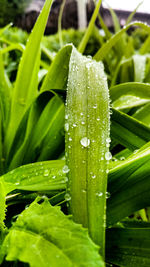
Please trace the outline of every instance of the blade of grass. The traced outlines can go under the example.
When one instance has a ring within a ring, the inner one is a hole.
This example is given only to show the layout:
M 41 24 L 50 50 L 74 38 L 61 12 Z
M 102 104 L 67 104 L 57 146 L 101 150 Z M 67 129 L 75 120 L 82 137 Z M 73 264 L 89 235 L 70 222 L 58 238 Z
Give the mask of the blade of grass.
M 112 102 L 114 101 L 123 95 L 131 95 L 142 98 L 143 99 L 150 99 L 150 84 L 141 83 L 133 82 L 127 82 L 129 83 L 125 83 L 119 84 L 110 88 L 110 95 Z
M 109 142 L 109 102 L 108 91 L 105 74 L 104 75 L 103 65 L 83 56 L 73 49 L 70 61 L 67 95 L 66 110 L 66 121 L 65 125 L 66 133 L 66 155 L 68 178 L 69 176 L 68 189 L 66 199 L 69 199 L 70 207 L 73 217 L 76 222 L 81 223 L 86 227 L 88 227 L 90 235 L 95 242 L 101 246 L 100 252 L 104 257 L 105 231 L 105 211 L 107 175 L 107 162 L 110 157 L 108 150 Z
M 95 55 L 94 58 L 95 60 L 100 61 L 104 59 L 108 54 L 111 49 L 118 41 L 121 37 L 130 27 L 134 26 L 138 26 L 140 27 L 149 33 L 150 33 L 150 28 L 147 24 L 140 22 L 135 21 L 135 22 L 129 24 L 122 29 L 110 38 L 98 51 Z
M 98 0 L 96 7 L 94 11 L 91 19 L 87 28 L 84 36 L 78 47 L 78 51 L 81 53 L 83 53 L 85 49 L 87 44 L 90 37 L 91 36 L 95 21 L 96 21 L 97 15 L 98 15 L 102 0 Z
M 130 228 L 112 228 L 107 230 L 107 236 L 106 255 L 107 261 L 114 264 L 121 266 L 126 266 L 130 267 L 135 266 L 141 266 L 146 267 L 150 265 L 150 224 L 148 223 L 146 229 L 143 225 L 143 228 L 139 222 L 139 226 L 137 222 L 137 228 L 131 228 L 128 226 Z
M 14 90 L 13 94 L 11 110 L 11 116 L 9 125 L 5 142 L 5 147 L 7 155 L 11 145 L 16 131 L 21 120 L 27 108 L 32 102 L 32 101 L 37 94 L 37 88 L 34 84 L 37 80 L 39 68 L 38 64 L 38 60 L 37 58 L 39 54 L 40 44 L 46 25 L 49 13 L 53 0 L 46 0 L 42 11 L 36 23 L 27 43 L 25 51 L 24 51 L 22 59 L 20 63 L 16 81 Z M 21 91 L 20 89 L 21 86 Z
M 53 89 L 66 89 L 67 85 L 67 81 L 69 66 L 69 62 L 72 49 L 73 46 L 71 45 L 67 45 L 61 49 L 57 54 L 51 65 L 45 78 L 43 82 L 42 86 L 40 90 L 42 92 Z
M 113 112 L 111 117 L 112 119 L 111 131 L 111 135 L 114 139 L 127 148 L 131 149 L 129 150 L 134 150 L 139 148 L 143 146 L 146 142 L 150 141 L 150 128 L 141 122 L 126 114 L 122 112 L 112 109 Z

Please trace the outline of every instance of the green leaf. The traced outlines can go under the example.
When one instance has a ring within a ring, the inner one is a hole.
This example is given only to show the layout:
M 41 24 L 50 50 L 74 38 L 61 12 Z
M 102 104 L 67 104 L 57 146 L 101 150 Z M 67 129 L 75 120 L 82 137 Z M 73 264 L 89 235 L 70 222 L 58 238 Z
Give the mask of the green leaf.
M 143 225 L 139 222 L 137 222 L 135 228 L 134 225 L 130 226 L 130 223 L 126 224 L 126 228 L 119 228 L 119 227 L 108 229 L 106 234 L 107 238 L 106 253 L 107 261 L 114 264 L 121 266 L 126 266 L 130 267 L 137 266 L 148 267 L 150 264 L 150 224 L 148 223 L 144 223 Z
M 0 233 L 4 231 L 5 225 L 4 226 L 5 214 L 6 210 L 5 197 L 6 195 L 5 188 L 2 182 L 0 180 Z
M 63 171 L 63 169 L 65 165 L 65 161 L 63 160 L 58 160 L 56 161 L 49 161 L 39 162 L 22 166 L 13 170 L 2 176 L 0 178 L 1 183 L 2 183 L 7 194 L 11 192 L 16 189 L 18 190 L 31 191 L 48 191 L 52 193 L 52 195 L 54 191 L 58 192 L 65 189 L 66 187 L 66 175 Z
M 108 185 L 108 189 L 111 195 L 108 201 L 107 206 L 108 204 L 107 213 L 107 221 L 108 225 L 114 224 L 127 216 L 131 215 L 134 212 L 144 208 L 148 207 L 150 203 L 150 196 L 149 192 L 150 188 L 150 181 L 149 177 L 150 167 L 150 161 L 149 154 L 150 156 L 149 142 L 148 145 L 145 145 L 145 149 L 142 149 L 134 155 L 129 157 L 129 158 L 120 164 L 110 171 L 110 179 Z
M 69 66 L 69 62 L 72 49 L 72 45 L 66 45 L 58 52 L 50 67 L 40 90 L 41 92 L 53 89 L 63 89 L 65 90 L 67 86 L 67 81 Z
M 114 101 L 122 96 L 127 95 L 139 97 L 143 99 L 147 99 L 150 100 L 150 84 L 141 83 L 133 82 L 127 82 L 129 83 L 124 83 L 114 86 L 110 88 L 110 96 L 112 101 Z
M 66 216 L 62 213 L 58 207 L 52 207 L 46 199 L 41 205 L 36 202 L 32 203 L 28 209 L 24 210 L 22 214 L 18 218 L 16 222 L 10 230 L 3 243 L 2 250 L 0 257 L 1 263 L 6 254 L 6 261 L 14 261 L 18 260 L 29 263 L 31 267 L 52 266 L 87 266 L 96 267 L 105 266 L 98 252 L 98 247 L 92 242 L 87 233 L 87 230 L 83 229 L 81 226 L 74 223 Z
M 148 126 L 150 127 L 150 103 L 149 103 L 145 105 L 136 111 L 136 113 L 134 113 L 133 117 L 142 122 Z
M 139 148 L 143 146 L 146 142 L 150 141 L 150 128 L 145 125 L 141 122 L 126 114 L 122 112 L 112 109 L 113 112 L 112 113 L 111 117 L 112 121 L 111 130 L 111 136 L 117 141 L 121 144 L 130 149 L 130 150 L 134 150 Z
M 88 58 L 83 56 L 73 49 L 70 61 L 68 82 L 66 106 L 66 121 L 65 125 L 66 133 L 66 160 L 68 167 L 68 174 L 69 180 L 67 197 L 70 201 L 70 208 L 73 215 L 73 219 L 86 227 L 88 227 L 90 235 L 97 244 L 100 244 L 102 254 L 104 254 L 105 218 L 106 189 L 107 179 L 107 161 L 110 156 L 108 147 L 109 145 L 109 99 L 107 83 L 102 63 L 98 63 Z
M 134 71 L 134 81 L 136 82 L 140 82 L 142 83 L 145 77 L 146 61 L 146 57 L 145 55 L 141 56 L 143 55 L 133 55 Z
M 102 60 L 108 55 L 110 50 L 118 41 L 122 36 L 130 27 L 134 26 L 138 26 L 142 28 L 149 33 L 150 33 L 150 27 L 148 25 L 141 22 L 139 22 L 135 21 L 135 22 L 129 24 L 122 29 L 111 37 L 98 51 L 95 55 L 94 58 L 94 59 L 98 61 Z
M 21 120 L 26 110 L 32 102 L 37 94 L 37 86 L 39 66 L 39 57 L 40 43 L 44 32 L 48 17 L 49 13 L 53 0 L 46 0 L 42 11 L 38 19 L 30 36 L 25 49 L 20 63 L 16 81 L 15 86 L 13 93 L 12 103 L 11 108 L 11 116 L 9 126 L 7 133 L 5 144 L 5 148 L 8 154 L 11 145 L 16 131 Z
M 82 40 L 81 41 L 78 47 L 78 51 L 81 53 L 83 53 L 85 49 L 91 35 L 96 19 L 98 15 L 102 0 L 98 0 L 95 8 L 90 21 L 85 33 Z
M 10 152 L 9 159 L 7 163 L 9 170 L 13 169 L 21 165 L 36 161 L 40 161 L 50 159 L 55 159 L 63 151 L 61 150 L 64 146 L 64 136 L 63 132 L 64 124 L 64 104 L 62 100 L 56 95 L 50 92 L 44 92 L 36 99 L 30 109 L 27 121 L 25 123 L 25 117 L 19 127 L 12 147 Z M 25 127 L 22 138 L 19 137 L 22 135 L 22 128 Z

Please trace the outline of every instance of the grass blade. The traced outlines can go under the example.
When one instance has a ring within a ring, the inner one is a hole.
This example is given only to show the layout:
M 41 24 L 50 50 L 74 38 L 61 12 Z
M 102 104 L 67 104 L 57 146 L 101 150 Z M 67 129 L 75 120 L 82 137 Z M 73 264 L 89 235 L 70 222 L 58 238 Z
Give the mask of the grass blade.
M 134 226 L 130 227 L 130 224 L 125 227 L 127 228 L 116 228 L 108 229 L 107 232 L 107 238 L 106 253 L 107 261 L 114 264 L 121 266 L 126 266 L 130 267 L 135 266 L 141 266 L 146 267 L 150 265 L 150 224 L 148 223 L 143 225 L 143 227 L 142 228 L 142 224 L 137 222 L 136 227 L 135 229 Z
M 142 28 L 148 32 L 149 34 L 150 32 L 150 27 L 148 25 L 141 22 L 139 22 L 135 21 L 135 22 L 129 24 L 122 29 L 110 38 L 98 51 L 95 55 L 94 58 L 95 60 L 100 61 L 104 59 L 108 54 L 110 50 L 118 41 L 121 37 L 130 27 L 134 26 L 138 26 Z
M 11 145 L 16 131 L 21 120 L 27 108 L 31 103 L 34 98 L 37 94 L 37 87 L 33 84 L 36 83 L 38 78 L 39 63 L 38 55 L 39 57 L 40 44 L 46 25 L 49 13 L 50 8 L 52 4 L 53 0 L 46 0 L 42 11 L 36 23 L 27 43 L 25 51 L 24 51 L 22 59 L 20 63 L 16 81 L 14 90 L 13 94 L 11 110 L 11 116 L 9 126 L 7 133 L 5 144 L 5 148 L 8 154 Z M 21 86 L 21 91 L 20 89 Z
M 69 62 L 72 49 L 72 45 L 67 45 L 61 49 L 57 54 L 50 67 L 40 90 L 42 92 L 53 89 L 66 89 L 67 85 L 67 81 L 69 66 Z
M 65 125 L 66 133 L 66 157 L 69 181 L 67 197 L 70 202 L 70 207 L 75 221 L 82 224 L 86 227 L 88 227 L 90 235 L 95 242 L 101 246 L 101 254 L 104 255 L 105 231 L 105 209 L 106 197 L 107 175 L 107 160 L 109 159 L 110 155 L 108 151 L 109 141 L 109 99 L 106 78 L 104 74 L 103 65 L 95 62 L 83 56 L 73 49 L 70 62 L 68 84 L 68 89 L 66 107 L 66 121 Z

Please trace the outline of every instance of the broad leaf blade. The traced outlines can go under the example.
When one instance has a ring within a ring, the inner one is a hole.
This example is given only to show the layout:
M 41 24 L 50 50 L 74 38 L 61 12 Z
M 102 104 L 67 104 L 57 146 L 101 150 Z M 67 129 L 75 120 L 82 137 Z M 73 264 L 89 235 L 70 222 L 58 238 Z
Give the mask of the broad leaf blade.
M 98 248 L 90 239 L 87 233 L 87 231 L 82 229 L 81 226 L 74 223 L 62 213 L 58 207 L 52 207 L 46 199 L 41 205 L 35 202 L 18 217 L 18 219 L 14 225 L 10 230 L 4 241 L 0 260 L 3 261 L 3 256 L 7 255 L 5 260 L 12 261 L 19 259 L 21 261 L 29 263 L 31 267 L 44 266 L 48 266 L 52 265 L 57 267 L 62 266 L 87 266 L 96 267 L 105 266 L 98 252 Z

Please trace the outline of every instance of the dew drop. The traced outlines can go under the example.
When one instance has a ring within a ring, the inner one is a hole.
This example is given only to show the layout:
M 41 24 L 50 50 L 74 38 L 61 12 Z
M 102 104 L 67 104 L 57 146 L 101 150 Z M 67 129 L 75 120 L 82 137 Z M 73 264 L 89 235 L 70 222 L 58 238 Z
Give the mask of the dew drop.
M 69 124 L 67 123 L 66 122 L 64 128 L 67 133 L 69 130 Z
M 86 137 L 85 137 L 81 139 L 80 142 L 83 147 L 88 147 L 90 144 L 90 140 Z
M 110 198 L 111 194 L 110 196 L 110 192 L 106 192 L 106 199 Z
M 93 109 L 96 109 L 97 108 L 97 104 L 96 103 L 93 107 Z
M 19 185 L 21 183 L 18 182 L 16 183 L 15 184 L 15 185 Z
M 68 115 L 66 113 L 65 117 L 66 121 L 68 119 Z
M 63 168 L 63 173 L 68 173 L 70 170 L 66 164 Z
M 46 169 L 44 172 L 44 175 L 46 178 L 49 174 L 49 170 Z
M 72 140 L 72 138 L 70 136 L 69 139 L 70 143 Z
M 111 141 L 111 139 L 110 138 L 106 138 L 106 143 L 110 143 Z
M 73 127 L 77 127 L 77 126 L 74 122 Z
M 103 196 L 103 192 L 98 192 L 97 191 L 96 196 L 101 197 Z
M 107 160 L 111 160 L 112 158 L 112 154 L 110 152 L 106 152 L 105 155 L 105 159 Z
M 70 201 L 71 199 L 71 197 L 69 193 L 66 193 L 65 195 L 65 199 L 66 201 Z
M 92 175 L 92 178 L 95 179 L 96 177 L 96 175 Z
M 52 179 L 55 179 L 56 178 L 55 174 L 53 177 L 52 175 Z

